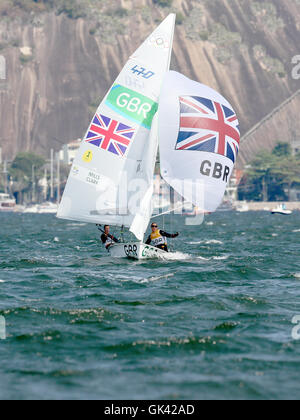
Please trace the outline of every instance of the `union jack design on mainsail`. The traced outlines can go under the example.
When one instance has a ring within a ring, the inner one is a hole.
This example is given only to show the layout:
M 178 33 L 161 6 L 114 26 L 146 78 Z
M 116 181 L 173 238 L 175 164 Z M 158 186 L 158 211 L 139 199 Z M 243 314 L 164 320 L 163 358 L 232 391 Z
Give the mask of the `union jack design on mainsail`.
M 185 150 L 202 151 L 220 154 L 230 159 L 235 162 L 238 154 L 240 139 L 239 123 L 235 112 L 231 109 L 217 102 L 205 98 L 193 96 L 180 97 L 180 129 L 175 150 Z
M 110 118 L 100 114 L 96 114 L 91 124 L 86 137 L 85 141 L 98 147 L 101 149 L 106 150 L 116 155 L 120 156 L 124 156 L 135 134 L 135 129 L 124 124 L 114 120 Z

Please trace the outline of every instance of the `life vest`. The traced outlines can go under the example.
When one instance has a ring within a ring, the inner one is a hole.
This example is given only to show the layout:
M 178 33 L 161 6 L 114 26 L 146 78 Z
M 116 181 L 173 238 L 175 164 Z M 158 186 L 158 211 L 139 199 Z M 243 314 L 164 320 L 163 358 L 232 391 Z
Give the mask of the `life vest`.
M 151 233 L 150 237 L 151 239 L 151 245 L 155 247 L 161 246 L 163 245 L 167 245 L 167 239 L 161 235 L 160 230 L 158 230 L 154 233 Z
M 109 245 L 110 245 L 114 243 L 114 242 L 111 238 L 107 237 L 107 239 L 104 245 L 106 249 Z

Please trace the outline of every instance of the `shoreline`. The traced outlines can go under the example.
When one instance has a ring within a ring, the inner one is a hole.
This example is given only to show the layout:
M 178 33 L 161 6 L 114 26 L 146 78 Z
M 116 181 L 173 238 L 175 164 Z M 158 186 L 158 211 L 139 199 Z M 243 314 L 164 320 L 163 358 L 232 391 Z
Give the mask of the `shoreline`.
M 244 202 L 240 201 L 236 202 L 236 208 L 241 208 L 242 206 L 246 206 L 248 207 L 248 211 L 270 211 L 273 209 L 278 207 L 282 202 Z M 296 211 L 296 210 L 300 210 L 300 201 L 296 202 L 285 202 L 287 210 Z

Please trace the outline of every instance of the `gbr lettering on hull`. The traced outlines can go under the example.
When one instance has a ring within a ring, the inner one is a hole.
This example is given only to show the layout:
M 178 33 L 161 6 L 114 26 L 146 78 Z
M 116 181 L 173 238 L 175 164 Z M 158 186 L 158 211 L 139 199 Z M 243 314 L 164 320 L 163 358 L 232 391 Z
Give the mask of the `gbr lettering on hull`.
M 131 244 L 127 245 L 124 245 L 124 251 L 128 258 L 129 257 L 138 257 L 138 248 L 136 244 L 131 245 Z
M 217 162 L 214 165 L 211 161 L 207 160 L 204 160 L 201 164 L 200 169 L 200 173 L 204 176 L 211 177 L 217 179 L 222 179 L 227 184 L 228 180 L 230 173 L 230 168 L 227 166 Z

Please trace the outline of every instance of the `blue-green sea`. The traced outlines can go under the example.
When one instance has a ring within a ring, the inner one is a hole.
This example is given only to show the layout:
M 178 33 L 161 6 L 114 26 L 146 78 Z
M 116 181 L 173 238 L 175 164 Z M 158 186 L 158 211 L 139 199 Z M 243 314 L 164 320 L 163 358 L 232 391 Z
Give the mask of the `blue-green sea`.
M 222 212 L 207 216 L 202 226 L 185 226 L 183 216 L 173 219 L 173 230 L 178 230 L 182 235 L 171 244 L 179 253 L 172 260 L 138 262 L 123 260 L 112 260 L 99 242 L 99 233 L 94 226 L 63 221 L 49 215 L 34 215 L 0 214 L 0 316 L 5 317 L 7 338 L 0 341 L 0 399 L 300 399 L 300 342 L 292 337 L 292 319 L 300 313 L 300 212 L 295 212 L 291 217 L 273 216 L 266 212 L 250 213 Z M 167 216 L 165 230 L 172 230 L 170 220 Z

